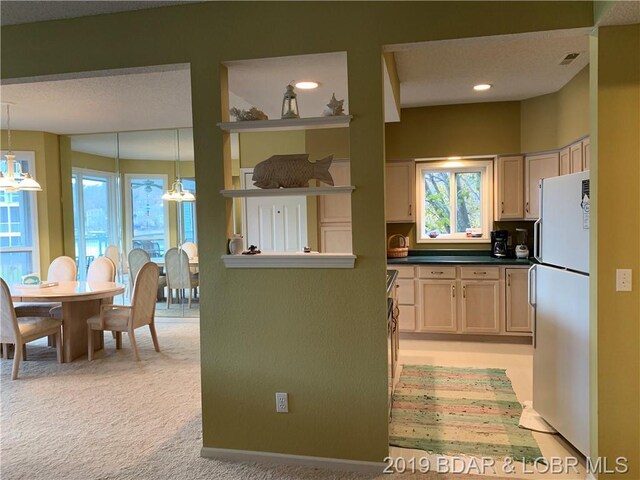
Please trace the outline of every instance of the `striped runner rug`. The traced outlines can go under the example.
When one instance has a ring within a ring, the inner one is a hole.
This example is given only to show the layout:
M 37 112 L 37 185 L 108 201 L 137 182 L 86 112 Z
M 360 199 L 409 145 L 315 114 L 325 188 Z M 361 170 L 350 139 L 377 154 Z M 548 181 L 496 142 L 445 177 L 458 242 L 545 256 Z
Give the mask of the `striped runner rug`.
M 517 461 L 531 463 L 543 456 L 530 430 L 519 428 L 518 424 L 522 409 L 504 369 L 484 369 L 404 365 L 399 381 L 393 395 L 392 416 L 390 427 L 390 442 L 391 446 L 419 449 L 435 454 L 479 457 L 512 458 Z

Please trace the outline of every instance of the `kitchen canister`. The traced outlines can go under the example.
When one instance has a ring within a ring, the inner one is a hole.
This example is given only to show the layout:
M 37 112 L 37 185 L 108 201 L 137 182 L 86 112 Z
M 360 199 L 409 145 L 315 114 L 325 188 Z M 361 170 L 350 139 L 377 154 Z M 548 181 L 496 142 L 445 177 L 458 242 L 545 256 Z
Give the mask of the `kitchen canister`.
M 230 254 L 235 255 L 239 255 L 243 253 L 244 247 L 244 241 L 241 235 L 234 234 L 229 241 L 229 250 Z

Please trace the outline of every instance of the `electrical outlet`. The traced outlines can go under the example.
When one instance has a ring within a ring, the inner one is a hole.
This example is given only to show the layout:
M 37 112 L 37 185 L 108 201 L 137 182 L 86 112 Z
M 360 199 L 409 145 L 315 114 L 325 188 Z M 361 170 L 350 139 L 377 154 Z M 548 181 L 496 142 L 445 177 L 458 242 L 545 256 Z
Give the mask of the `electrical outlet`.
M 276 412 L 281 413 L 288 413 L 288 394 L 279 392 L 280 393 L 276 393 Z
M 632 269 L 616 269 L 616 291 L 632 291 Z

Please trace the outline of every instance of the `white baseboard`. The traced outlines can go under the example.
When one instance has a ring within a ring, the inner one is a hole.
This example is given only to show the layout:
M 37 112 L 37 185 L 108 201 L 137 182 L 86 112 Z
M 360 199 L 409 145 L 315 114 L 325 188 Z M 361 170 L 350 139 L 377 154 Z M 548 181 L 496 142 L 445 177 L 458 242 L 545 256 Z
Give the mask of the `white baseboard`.
M 238 462 L 251 462 L 294 465 L 298 465 L 336 470 L 380 474 L 385 467 L 385 463 L 318 457 L 294 455 L 265 452 L 202 447 L 201 452 L 201 457 L 206 458 L 223 459 Z

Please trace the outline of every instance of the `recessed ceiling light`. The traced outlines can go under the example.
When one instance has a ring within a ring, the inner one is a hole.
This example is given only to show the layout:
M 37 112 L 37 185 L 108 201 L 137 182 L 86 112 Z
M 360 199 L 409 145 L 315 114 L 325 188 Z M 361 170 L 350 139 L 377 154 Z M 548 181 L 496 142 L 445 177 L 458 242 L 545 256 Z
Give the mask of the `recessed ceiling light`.
M 491 84 L 478 84 L 473 87 L 473 89 L 476 91 L 484 91 L 488 90 L 493 87 L 492 86 Z
M 312 81 L 303 81 L 295 83 L 295 87 L 304 90 L 308 90 L 317 88 L 320 85 L 316 82 Z

